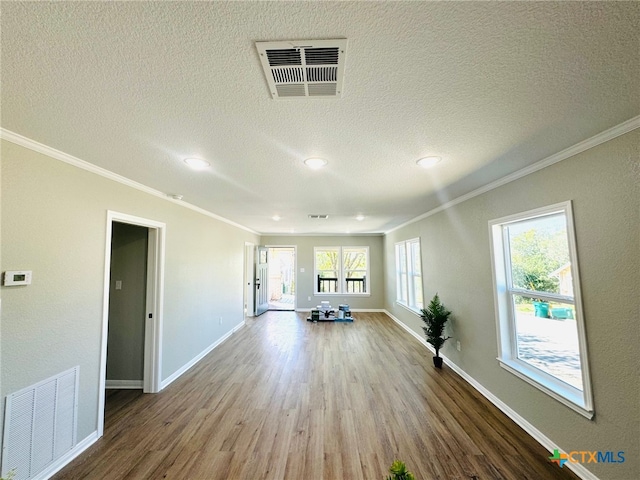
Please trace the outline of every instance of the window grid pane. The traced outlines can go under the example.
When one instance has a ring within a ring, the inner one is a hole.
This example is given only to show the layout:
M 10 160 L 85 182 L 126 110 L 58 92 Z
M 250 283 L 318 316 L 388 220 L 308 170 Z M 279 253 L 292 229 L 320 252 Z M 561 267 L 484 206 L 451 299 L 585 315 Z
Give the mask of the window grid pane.
M 561 276 L 563 286 L 562 290 L 573 297 L 573 285 L 570 264 L 565 214 L 554 214 L 513 223 L 505 227 L 507 234 L 509 256 L 508 260 L 511 267 L 511 287 L 535 291 L 560 294 Z
M 422 289 L 422 280 L 421 276 L 415 276 L 414 279 L 415 304 L 415 306 L 418 310 L 424 308 L 424 305 Z
M 397 301 L 399 301 L 406 304 L 408 302 L 407 293 L 406 252 L 406 247 L 404 243 L 396 244 L 396 254 L 397 276 Z
M 581 391 L 583 390 L 580 359 L 579 342 L 574 308 L 573 304 L 537 302 L 534 299 L 516 295 L 512 295 L 518 358 Z
M 417 309 L 423 308 L 422 287 L 420 252 L 420 246 L 419 241 L 412 241 L 409 243 L 410 255 L 410 263 L 409 265 L 411 278 L 410 279 L 410 291 L 411 297 L 410 302 L 410 306 Z
M 420 244 L 419 239 L 415 239 L 397 243 L 395 246 L 396 262 L 396 301 L 409 307 L 415 310 L 423 309 L 423 301 L 420 254 Z

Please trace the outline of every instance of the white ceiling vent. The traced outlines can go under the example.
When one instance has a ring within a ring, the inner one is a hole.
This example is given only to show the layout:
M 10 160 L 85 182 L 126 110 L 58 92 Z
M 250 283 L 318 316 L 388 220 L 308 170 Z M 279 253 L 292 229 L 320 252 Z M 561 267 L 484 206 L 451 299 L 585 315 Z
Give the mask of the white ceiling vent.
M 345 39 L 327 40 L 271 42 L 256 42 L 256 46 L 273 99 L 312 97 L 319 97 L 330 98 L 341 97 L 342 91 L 347 42 L 346 38 Z
M 327 214 L 310 214 L 307 216 L 311 219 L 328 219 L 329 215 Z

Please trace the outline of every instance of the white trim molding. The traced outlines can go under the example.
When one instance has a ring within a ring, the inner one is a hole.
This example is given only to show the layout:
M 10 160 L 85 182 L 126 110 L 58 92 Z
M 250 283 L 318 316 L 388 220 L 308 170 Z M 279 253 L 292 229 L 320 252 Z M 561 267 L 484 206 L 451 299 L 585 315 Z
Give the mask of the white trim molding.
M 524 430 L 528 434 L 551 453 L 553 453 L 555 449 L 562 450 L 561 448 L 518 413 L 511 408 L 480 383 L 453 362 L 446 356 L 441 354 L 447 366 L 459 375 L 495 406 Z M 425 339 L 402 322 L 396 317 L 388 311 L 384 309 L 384 313 L 389 316 L 392 320 L 430 350 L 433 354 L 436 351 L 427 343 Z M 582 464 L 567 462 L 565 465 L 583 480 L 600 480 L 594 474 L 585 468 Z
M 111 380 L 107 379 L 105 387 L 107 389 L 138 389 L 143 390 L 143 380 Z
M 99 439 L 98 431 L 94 431 L 80 442 L 71 450 L 51 464 L 32 479 L 33 480 L 46 480 L 52 477 L 85 451 Z
M 98 166 L 28 138 L 4 128 L 0 128 L 0 138 L 42 154 L 52 158 L 74 166 L 138 190 L 184 207 L 251 233 L 257 235 L 261 234 L 243 225 L 242 225 L 204 209 L 184 201 L 172 198 L 165 193 L 137 182 Z
M 634 130 L 640 127 L 640 115 L 639 115 L 594 136 L 578 143 L 559 152 L 543 159 L 535 163 L 461 196 L 454 199 L 385 232 L 385 235 L 388 234 L 461 203 L 542 169 L 559 162 L 567 159 Z
M 161 389 L 165 388 L 194 366 L 207 355 L 230 337 L 236 332 L 245 326 L 246 322 L 244 320 L 215 342 L 208 347 L 186 364 L 172 374 L 161 383 Z

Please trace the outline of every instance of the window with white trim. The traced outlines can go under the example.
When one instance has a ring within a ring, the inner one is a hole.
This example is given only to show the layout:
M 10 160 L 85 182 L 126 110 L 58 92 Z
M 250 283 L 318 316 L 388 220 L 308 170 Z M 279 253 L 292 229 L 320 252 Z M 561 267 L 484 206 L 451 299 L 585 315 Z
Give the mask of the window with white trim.
M 320 295 L 325 294 L 366 295 L 370 294 L 369 265 L 369 247 L 314 247 L 314 276 L 315 280 L 314 293 Z
M 495 220 L 490 223 L 495 302 L 497 309 L 499 363 L 506 369 L 589 418 L 593 416 L 592 396 L 588 368 L 585 330 L 580 297 L 576 248 L 571 203 L 566 202 Z
M 396 272 L 396 301 L 400 304 L 418 312 L 424 307 L 420 250 L 420 238 L 395 243 Z

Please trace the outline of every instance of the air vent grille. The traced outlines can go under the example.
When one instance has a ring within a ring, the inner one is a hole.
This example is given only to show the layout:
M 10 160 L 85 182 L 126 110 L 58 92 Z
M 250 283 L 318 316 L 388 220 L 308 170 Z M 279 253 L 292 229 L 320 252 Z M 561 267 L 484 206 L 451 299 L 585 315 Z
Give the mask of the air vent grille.
M 326 214 L 310 214 L 307 216 L 311 219 L 328 219 L 330 215 Z
M 339 47 L 331 47 L 329 48 L 309 48 L 305 49 L 305 56 L 307 65 L 321 65 L 330 64 L 337 65 L 339 60 Z
M 270 66 L 291 65 L 301 65 L 301 59 L 300 50 L 294 49 L 288 48 L 290 49 L 283 49 L 279 50 L 275 49 L 266 50 L 266 52 L 269 63 Z
M 307 73 L 307 80 L 310 82 L 336 82 L 337 76 L 337 67 L 309 67 L 306 69 Z
M 305 96 L 305 84 L 280 84 L 275 86 L 279 97 L 296 97 Z
M 308 84 L 308 96 L 335 96 L 336 92 L 337 84 L 333 83 L 320 83 L 316 84 Z
M 277 85 L 295 82 L 304 82 L 304 71 L 301 67 L 299 68 L 276 68 L 272 69 L 272 73 L 275 84 Z
M 340 97 L 342 92 L 347 42 L 346 38 L 335 40 L 303 41 L 271 42 L 255 42 L 269 87 L 273 98 Z
M 41 474 L 45 469 L 71 451 L 76 446 L 76 434 L 79 378 L 79 367 L 75 367 L 62 373 L 7 396 L 6 398 L 2 464 L 1 474 L 4 478 L 10 471 L 15 470 L 15 480 L 26 480 L 34 478 L 44 478 Z

